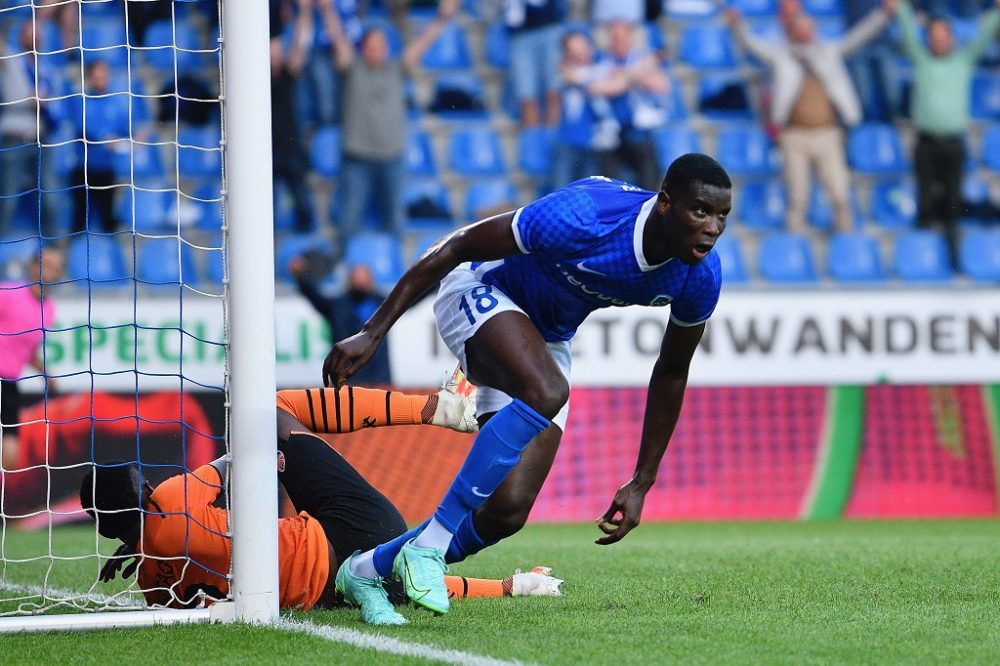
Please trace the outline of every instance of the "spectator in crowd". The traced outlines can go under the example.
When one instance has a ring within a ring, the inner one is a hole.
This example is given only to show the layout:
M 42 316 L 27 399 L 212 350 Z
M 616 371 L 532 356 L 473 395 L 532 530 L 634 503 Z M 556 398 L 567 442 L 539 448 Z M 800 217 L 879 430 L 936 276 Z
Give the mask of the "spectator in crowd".
M 115 154 L 129 150 L 126 140 L 130 135 L 130 104 L 127 94 L 109 94 L 110 68 L 104 60 L 90 60 L 84 67 L 84 96 L 73 97 L 74 107 L 70 117 L 77 137 L 82 137 L 86 142 L 79 145 L 77 165 L 71 177 L 74 205 L 73 228 L 75 232 L 86 230 L 112 232 L 116 227 L 113 211 L 115 176 L 114 168 Z
M 299 292 L 328 323 L 333 340 L 339 339 L 359 329 L 381 304 L 384 299 L 376 290 L 373 274 L 369 266 L 360 263 L 349 268 L 347 292 L 334 298 L 324 295 L 317 284 L 317 276 L 323 273 L 321 263 L 315 255 L 309 254 L 294 258 L 289 265 L 289 271 L 295 279 Z M 390 386 L 392 382 L 388 351 L 388 345 L 382 345 L 370 362 L 352 376 L 351 384 L 365 386 Z
M 15 468 L 18 454 L 18 429 L 20 405 L 20 392 L 17 382 L 23 378 L 25 368 L 30 365 L 40 374 L 46 370 L 41 349 L 45 330 L 54 326 L 55 304 L 45 293 L 46 286 L 59 281 L 62 276 L 64 262 L 62 254 L 55 249 L 47 248 L 24 264 L 25 279 L 17 282 L 0 282 L 0 421 L 3 425 L 3 436 L 0 442 L 0 462 L 5 472 Z M 54 388 L 51 379 L 47 379 L 50 391 Z
M 271 81 L 271 102 L 272 170 L 275 183 L 283 183 L 292 197 L 296 231 L 305 232 L 312 228 L 312 207 L 307 180 L 308 164 L 302 144 L 298 111 L 296 107 L 296 90 L 310 46 L 313 27 L 312 21 L 313 9 L 312 0 L 297 0 L 297 11 L 291 42 L 286 46 L 280 23 L 276 25 L 272 22 L 272 34 L 270 43 Z
M 525 128 L 542 124 L 542 115 L 539 100 L 544 98 L 546 125 L 556 125 L 559 117 L 559 100 L 557 74 L 559 55 L 559 40 L 563 30 L 562 25 L 566 12 L 563 0 L 504 0 L 504 21 L 510 36 L 510 74 L 515 95 L 520 109 L 521 123 Z
M 921 45 L 912 6 L 905 0 L 898 9 L 903 51 L 913 66 L 910 115 L 917 134 L 914 157 L 918 197 L 918 224 L 922 227 L 942 225 L 954 256 L 957 247 L 958 221 L 961 211 L 961 194 L 965 154 L 964 136 L 968 126 L 971 82 L 976 62 L 1000 27 L 1000 2 L 982 17 L 977 35 L 969 44 L 956 49 L 949 20 L 934 17 L 927 25 L 927 46 Z
M 341 104 L 341 92 L 338 77 L 332 58 L 333 41 L 322 19 L 322 7 L 325 0 L 317 0 L 314 22 L 316 26 L 312 49 L 307 59 L 300 89 L 300 96 L 310 101 L 312 118 L 320 125 L 338 123 Z M 359 43 L 364 30 L 359 11 L 359 0 L 331 0 L 332 9 L 337 12 L 340 23 L 346 36 L 356 47 Z
M 814 168 L 833 208 L 836 230 L 846 232 L 854 229 L 850 203 L 850 176 L 845 154 L 843 125 L 850 127 L 861 121 L 861 106 L 848 74 L 844 58 L 877 36 L 887 25 L 895 0 L 885 0 L 884 7 L 873 11 L 839 40 L 823 40 L 816 37 L 814 23 L 809 16 L 802 14 L 788 20 L 786 30 L 787 39 L 777 44 L 760 40 L 752 35 L 736 10 L 728 10 L 726 16 L 741 46 L 770 68 L 773 81 L 771 120 L 780 130 L 779 142 L 781 147 L 789 201 L 786 216 L 788 229 L 797 232 L 806 232 L 806 211 L 811 185 L 811 173 Z
M 882 31 L 879 35 L 860 48 L 847 61 L 851 77 L 860 98 L 864 120 L 870 122 L 890 122 L 900 109 L 900 99 L 899 90 L 894 73 L 895 47 L 888 31 Z M 880 0 L 844 0 L 844 15 L 849 29 L 859 24 L 869 15 L 882 4 Z
M 336 66 L 343 76 L 342 155 L 339 190 L 340 204 L 340 230 L 344 238 L 357 232 L 372 195 L 376 192 L 381 215 L 382 226 L 398 234 L 402 233 L 405 220 L 403 193 L 407 123 L 404 91 L 405 75 L 417 68 L 423 55 L 440 34 L 446 23 L 459 10 L 458 0 L 440 0 L 437 18 L 430 22 L 420 35 L 406 46 L 399 60 L 392 57 L 386 32 L 376 27 L 368 29 L 362 37 L 357 51 L 345 32 L 338 15 L 328 0 L 320 0 L 324 22 L 333 42 L 333 55 Z
M 25 196 L 30 196 L 35 205 L 31 207 L 39 217 L 40 226 L 36 230 L 49 234 L 51 213 L 47 197 L 42 195 L 41 190 L 51 191 L 56 188 L 52 160 L 42 159 L 41 145 L 45 140 L 52 123 L 45 100 L 52 97 L 54 92 L 49 73 L 45 68 L 36 68 L 36 57 L 31 53 L 35 48 L 35 25 L 29 19 L 18 28 L 18 55 L 6 53 L 5 43 L 0 40 L 0 55 L 7 56 L 0 60 L 0 151 L 0 234 L 9 230 L 18 208 Z
M 596 83 L 600 93 L 608 97 L 614 119 L 617 123 L 617 137 L 598 146 L 599 166 L 602 174 L 610 178 L 626 179 L 625 168 L 634 173 L 634 183 L 654 191 L 658 188 L 661 175 L 652 138 L 652 130 L 664 123 L 668 116 L 670 82 L 654 53 L 633 46 L 634 23 L 615 20 L 608 25 L 608 52 L 601 58 Z

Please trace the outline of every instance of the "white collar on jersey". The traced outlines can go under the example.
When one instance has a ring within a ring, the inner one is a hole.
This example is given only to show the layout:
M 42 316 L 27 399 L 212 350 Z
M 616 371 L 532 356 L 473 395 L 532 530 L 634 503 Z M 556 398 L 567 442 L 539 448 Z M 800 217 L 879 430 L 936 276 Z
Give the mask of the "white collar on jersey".
M 651 211 L 657 200 L 658 195 L 654 195 L 643 204 L 635 221 L 633 239 L 634 253 L 640 269 L 644 272 L 648 272 L 661 267 L 673 259 L 672 257 L 661 263 L 654 265 L 649 264 L 642 250 L 644 228 Z

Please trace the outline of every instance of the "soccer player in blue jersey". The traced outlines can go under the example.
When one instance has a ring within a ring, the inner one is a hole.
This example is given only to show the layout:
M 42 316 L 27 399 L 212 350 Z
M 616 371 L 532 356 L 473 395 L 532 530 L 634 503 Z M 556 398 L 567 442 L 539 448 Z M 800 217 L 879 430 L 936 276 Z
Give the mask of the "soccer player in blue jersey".
M 640 447 L 634 474 L 618 491 L 597 526 L 605 533 L 596 543 L 615 544 L 639 523 L 645 496 L 653 482 L 680 413 L 690 361 L 716 304 L 721 286 L 719 258 L 712 248 L 724 229 L 731 206 L 731 183 L 727 173 L 712 157 L 689 153 L 672 162 L 657 193 L 599 176 L 577 181 L 515 211 L 492 217 L 458 230 L 437 242 L 410 268 L 358 334 L 336 343 L 323 365 L 324 382 L 340 385 L 370 358 L 396 319 L 427 290 L 441 280 L 434 308 L 439 332 L 478 390 L 477 409 L 482 426 L 463 465 L 431 520 L 373 551 L 353 555 L 338 574 L 337 588 L 348 600 L 365 598 L 367 604 L 382 603 L 362 588 L 381 587 L 381 578 L 394 574 L 401 578 L 410 600 L 441 615 L 449 609 L 443 578 L 447 562 L 460 561 L 521 529 L 554 460 L 568 412 L 571 341 L 578 327 L 594 309 L 630 305 L 671 306 L 670 319 L 650 379 Z M 366 608 L 366 615 L 385 625 L 406 622 L 386 601 L 380 609 Z

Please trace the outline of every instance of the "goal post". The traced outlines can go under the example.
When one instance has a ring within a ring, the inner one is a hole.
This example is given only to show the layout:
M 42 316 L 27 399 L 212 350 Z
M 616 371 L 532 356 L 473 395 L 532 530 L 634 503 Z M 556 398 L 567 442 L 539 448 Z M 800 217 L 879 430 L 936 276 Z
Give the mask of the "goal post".
M 4 469 L 0 491 L 0 633 L 135 627 L 212 621 L 268 624 L 279 617 L 275 389 L 274 243 L 271 170 L 269 0 L 164 0 L 171 8 L 168 30 L 147 28 L 142 41 L 134 38 L 127 8 L 137 0 L 58 0 L 45 4 L 78 12 L 79 42 L 50 51 L 43 45 L 19 53 L 0 49 L 0 65 L 14 57 L 30 61 L 36 89 L 15 100 L 2 99 L 3 111 L 42 100 L 57 111 L 79 100 L 83 121 L 77 134 L 41 129 L 17 148 L 38 151 L 39 173 L 33 190 L 38 199 L 37 228 L 0 229 L 0 255 L 6 262 L 24 247 L 67 247 L 67 264 L 82 261 L 84 277 L 70 275 L 53 286 L 66 295 L 75 320 L 55 326 L 43 316 L 41 350 L 68 340 L 83 341 L 86 370 L 50 371 L 25 376 L 29 385 L 53 379 L 81 396 L 79 413 L 51 416 L 49 391 L 33 415 L 0 427 L 32 425 L 43 458 L 28 469 Z M 146 433 L 174 428 L 185 471 L 192 472 L 191 451 L 197 448 L 200 462 L 223 438 L 228 459 L 228 529 L 232 550 L 226 597 L 205 607 L 203 594 L 184 609 L 147 606 L 137 582 L 103 588 L 96 575 L 114 547 L 94 532 L 86 553 L 60 551 L 57 524 L 80 517 L 81 508 L 51 494 L 53 474 L 74 470 L 80 475 L 98 461 L 95 453 L 98 425 L 134 439 L 134 462 L 164 471 L 178 463 L 147 459 Z M 111 90 L 94 95 L 81 76 L 80 90 L 42 90 L 39 64 L 47 60 L 83 69 L 88 59 L 112 62 Z M 40 201 L 50 195 L 68 203 L 75 190 L 85 192 L 86 229 L 51 231 Z M 219 97 L 190 96 L 180 85 L 181 56 L 217 56 L 219 67 L 199 65 L 219 80 Z M 44 508 L 21 513 L 7 510 L 12 478 L 21 472 L 36 473 L 47 485 Z M 127 100 L 127 134 L 97 135 L 87 108 L 118 96 Z M 135 90 L 138 68 L 150 68 L 155 51 L 171 51 L 173 92 Z M 217 34 L 201 22 L 208 46 L 194 45 L 177 17 L 194 3 L 219 15 Z M 179 114 L 182 103 L 219 105 L 219 125 L 186 135 Z M 176 258 L 177 275 L 162 282 L 144 272 L 142 248 L 158 243 L 174 248 L 160 257 Z M 52 190 L 42 178 L 42 161 L 53 155 L 69 162 L 76 150 L 75 167 L 83 179 Z M 94 179 L 88 161 L 109 145 L 127 164 L 110 184 Z M 192 415 L 188 392 L 209 388 L 225 407 L 214 431 L 203 414 Z M 136 109 L 172 97 L 174 121 L 159 129 L 174 136 L 146 138 L 152 122 Z M 19 0 L 0 9 L 0 25 L 7 28 L 15 13 L 38 31 L 41 0 Z M 91 207 L 103 191 L 115 197 L 119 228 L 98 230 Z M 90 443 L 69 462 L 50 458 L 58 433 L 70 430 Z M 146 335 L 177 364 L 174 368 L 143 366 L 140 338 Z M 97 247 L 133 251 L 119 267 L 98 277 Z M 152 186 L 146 180 L 147 156 L 169 154 L 175 164 L 172 184 L 167 167 Z M 21 537 L 16 523 L 31 522 L 39 528 L 36 549 L 26 555 L 9 546 Z M 94 395 L 131 391 L 121 412 L 104 412 Z M 146 391 L 165 388 L 174 395 L 171 407 L 142 407 Z M 121 367 L 109 367 L 97 347 L 114 335 Z M 62 574 L 64 566 L 86 562 L 93 578 L 69 578 Z M 211 227 L 186 221 L 193 209 L 215 210 Z M 120 37 L 107 38 L 110 14 L 124 18 Z M 153 200 L 168 201 L 155 224 L 146 220 Z M 188 361 L 217 354 L 220 360 L 206 372 Z M 186 278 L 189 254 L 203 267 L 190 282 Z M 162 321 L 147 319 L 158 299 Z M 1 276 L 7 267 L 0 264 L 0 289 L 14 289 Z M 20 203 L 22 193 L 2 197 Z

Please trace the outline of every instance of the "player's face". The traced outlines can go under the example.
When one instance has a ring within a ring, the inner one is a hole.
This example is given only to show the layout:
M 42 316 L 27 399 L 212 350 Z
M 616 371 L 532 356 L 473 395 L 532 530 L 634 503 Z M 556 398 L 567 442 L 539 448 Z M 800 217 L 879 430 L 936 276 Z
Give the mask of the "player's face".
M 711 250 L 718 238 L 725 231 L 727 217 L 731 209 L 731 189 L 714 186 L 695 181 L 686 192 L 672 199 L 661 190 L 659 202 L 661 209 L 667 203 L 667 231 L 673 255 L 686 264 L 694 265 L 703 260 Z

